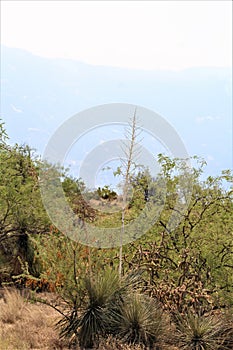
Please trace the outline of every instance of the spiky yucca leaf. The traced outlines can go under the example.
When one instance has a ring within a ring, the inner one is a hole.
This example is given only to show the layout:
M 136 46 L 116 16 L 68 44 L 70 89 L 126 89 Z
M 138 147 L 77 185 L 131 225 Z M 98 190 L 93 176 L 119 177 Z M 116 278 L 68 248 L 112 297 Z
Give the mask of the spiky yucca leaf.
M 139 344 L 151 347 L 153 344 L 158 342 L 162 336 L 163 332 L 162 317 L 162 311 L 154 300 L 138 293 L 134 293 L 127 296 L 118 310 L 113 310 L 111 322 L 112 332 L 114 334 L 126 343 L 133 344 Z
M 133 272 L 120 279 L 118 274 L 111 270 L 107 271 L 104 271 L 100 274 L 92 278 L 88 277 L 84 280 L 84 289 L 86 296 L 86 301 L 82 308 L 77 309 L 75 305 L 68 315 L 58 322 L 58 327 L 60 327 L 60 336 L 66 338 L 79 340 L 79 343 L 82 348 L 91 347 L 97 342 L 98 342 L 99 336 L 104 336 L 109 333 L 112 333 L 112 326 L 111 328 L 113 314 L 119 314 L 119 309 L 121 309 L 124 304 L 124 300 L 128 295 L 131 292 L 136 290 L 140 284 L 141 276 L 141 271 Z
M 118 275 L 110 271 L 104 271 L 102 274 L 92 278 L 88 277 L 84 280 L 84 288 L 86 296 L 86 303 L 78 311 L 75 307 L 63 319 L 59 321 L 58 326 L 60 329 L 60 336 L 68 338 L 72 340 L 78 338 L 81 348 L 92 347 L 100 335 L 104 335 L 108 326 L 108 311 L 107 313 L 108 305 L 111 303 L 114 296 L 120 289 L 120 283 Z
M 81 347 L 92 347 L 100 335 L 104 335 L 108 327 L 109 320 L 108 317 L 108 306 L 114 298 L 114 296 L 120 287 L 119 279 L 118 275 L 110 271 L 106 271 L 100 276 L 98 276 L 94 279 L 87 278 L 85 283 L 88 299 L 87 307 L 83 311 L 79 321 L 79 341 Z
M 177 316 L 177 338 L 180 348 L 186 350 L 215 350 L 220 349 L 223 342 L 222 335 L 223 325 L 221 319 L 217 319 L 216 317 L 210 315 L 208 316 L 200 316 L 191 312 L 184 316 L 180 315 Z

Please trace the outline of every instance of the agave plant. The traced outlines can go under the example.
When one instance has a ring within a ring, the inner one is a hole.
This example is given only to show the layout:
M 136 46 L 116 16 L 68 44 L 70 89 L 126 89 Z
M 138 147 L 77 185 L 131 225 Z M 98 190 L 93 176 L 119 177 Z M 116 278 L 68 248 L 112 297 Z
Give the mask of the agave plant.
M 148 347 L 148 348 L 152 348 L 155 343 L 159 343 L 163 333 L 163 323 L 162 312 L 155 301 L 155 300 L 148 297 L 144 295 L 137 293 L 132 293 L 125 297 L 121 305 L 119 305 L 118 309 L 113 310 L 111 321 L 112 333 L 119 338 L 123 342 L 130 344 L 137 344 Z
M 216 350 L 222 347 L 223 340 L 222 336 L 223 332 L 223 325 L 222 320 L 212 315 L 207 316 L 205 315 L 200 316 L 196 314 L 189 312 L 186 316 L 178 315 L 176 320 L 177 330 L 177 338 L 180 349 L 195 350 Z

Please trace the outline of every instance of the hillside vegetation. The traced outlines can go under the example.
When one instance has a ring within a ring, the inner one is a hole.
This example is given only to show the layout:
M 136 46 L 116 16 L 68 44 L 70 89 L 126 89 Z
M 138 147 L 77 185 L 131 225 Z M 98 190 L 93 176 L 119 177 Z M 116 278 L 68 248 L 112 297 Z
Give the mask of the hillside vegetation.
M 49 333 L 43 345 L 45 349 L 65 349 L 69 347 L 85 349 L 93 348 L 112 349 L 144 348 L 151 349 L 233 349 L 232 311 L 233 307 L 233 177 L 230 170 L 223 170 L 220 176 L 203 178 L 205 162 L 197 157 L 191 159 L 192 167 L 184 177 L 185 163 L 180 159 L 173 159 L 161 154 L 157 156 L 161 171 L 155 179 L 149 176 L 143 168 L 126 178 L 133 194 L 127 202 L 108 187 L 91 192 L 87 189 L 81 179 L 73 179 L 66 170 L 46 164 L 36 157 L 28 146 L 9 145 L 3 122 L 0 126 L 0 286 L 28 291 L 27 303 L 14 291 L 4 290 L 0 312 L 1 323 L 0 346 L 4 349 L 40 349 L 38 331 L 41 338 L 47 328 Z M 123 221 L 125 229 L 124 234 L 128 235 L 127 226 L 144 213 L 151 213 L 156 205 L 162 209 L 156 221 L 150 215 L 151 224 L 147 233 L 142 235 L 140 225 L 131 234 L 130 243 L 104 248 L 98 245 L 98 236 L 93 244 L 85 245 L 64 235 L 50 220 L 43 206 L 40 191 L 40 169 L 59 175 L 64 193 L 68 202 L 88 237 L 88 223 L 98 228 L 122 227 Z M 192 186 L 188 207 L 183 211 L 176 206 L 177 200 L 181 205 L 188 194 L 181 191 L 180 183 Z M 179 219 L 175 228 L 171 229 L 170 220 L 175 210 Z M 166 196 L 161 191 L 161 182 L 166 181 Z M 28 328 L 30 333 L 30 342 L 22 331 Z

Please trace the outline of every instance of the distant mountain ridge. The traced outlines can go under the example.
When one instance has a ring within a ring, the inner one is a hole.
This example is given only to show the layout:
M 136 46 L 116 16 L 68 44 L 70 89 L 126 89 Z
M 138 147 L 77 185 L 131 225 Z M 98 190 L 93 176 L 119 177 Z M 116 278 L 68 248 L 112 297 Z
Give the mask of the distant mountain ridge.
M 173 125 L 183 140 L 190 155 L 196 154 L 204 157 L 209 163 L 209 173 L 214 173 L 222 169 L 232 167 L 232 111 L 231 68 L 194 68 L 181 71 L 148 71 L 99 66 L 94 66 L 72 60 L 60 59 L 48 59 L 33 55 L 23 50 L 1 46 L 1 114 L 12 142 L 28 143 L 41 154 L 50 136 L 63 121 L 80 111 L 93 106 L 106 103 L 121 102 L 144 106 L 157 112 Z

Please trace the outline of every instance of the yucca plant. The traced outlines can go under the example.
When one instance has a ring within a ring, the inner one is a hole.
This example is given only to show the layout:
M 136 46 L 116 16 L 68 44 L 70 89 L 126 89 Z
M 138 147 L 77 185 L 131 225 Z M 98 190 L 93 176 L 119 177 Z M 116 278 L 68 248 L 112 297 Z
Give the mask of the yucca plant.
M 87 278 L 85 282 L 85 286 L 87 293 L 88 302 L 86 307 L 83 311 L 79 319 L 79 343 L 82 348 L 93 347 L 94 343 L 98 340 L 99 336 L 104 336 L 108 327 L 109 320 L 108 315 L 108 306 L 112 301 L 116 293 L 120 288 L 119 278 L 117 274 L 116 274 L 111 271 L 106 271 L 102 276 L 98 276 L 94 279 Z
M 180 349 L 189 350 L 216 350 L 221 348 L 223 342 L 223 338 L 222 336 L 224 327 L 221 318 L 216 318 L 216 316 L 210 315 L 203 315 L 201 316 L 197 314 L 189 312 L 187 315 L 177 315 L 176 320 L 176 324 L 177 330 L 176 339 L 178 342 Z
M 79 341 L 80 348 L 91 348 L 98 340 L 100 336 L 104 336 L 108 327 L 108 305 L 111 303 L 114 296 L 120 289 L 119 276 L 111 271 L 106 271 L 100 275 L 92 278 L 88 277 L 84 280 L 84 288 L 86 296 L 84 305 L 77 310 L 73 308 L 70 313 L 61 319 L 57 324 L 60 329 L 60 336 L 72 340 Z
M 84 280 L 83 289 L 84 287 L 85 301 L 81 307 L 74 305 L 68 314 L 65 314 L 63 318 L 56 324 L 60 330 L 60 337 L 70 339 L 70 341 L 75 343 L 78 341 L 81 348 L 91 348 L 98 343 L 99 337 L 104 337 L 108 334 L 112 334 L 112 326 L 111 328 L 113 314 L 118 314 L 117 311 L 121 308 L 124 303 L 124 300 L 131 290 L 132 291 L 138 289 L 141 279 L 141 272 L 139 271 L 130 273 L 120 279 L 118 274 L 111 270 L 107 270 L 96 276 L 88 277 Z
M 129 344 L 138 344 L 151 349 L 154 345 L 159 343 L 162 337 L 163 331 L 163 323 L 162 312 L 155 300 L 138 293 L 132 293 L 125 297 L 121 305 L 119 305 L 118 309 L 113 310 L 111 320 L 112 333 L 122 341 Z
M 229 310 L 221 316 L 223 320 L 222 340 L 222 344 L 220 347 L 221 350 L 232 350 L 233 348 L 233 310 Z

